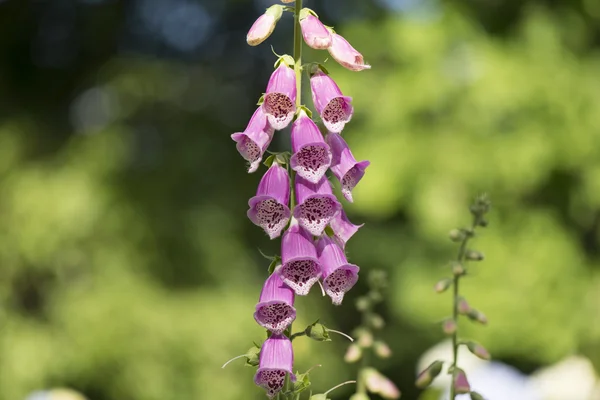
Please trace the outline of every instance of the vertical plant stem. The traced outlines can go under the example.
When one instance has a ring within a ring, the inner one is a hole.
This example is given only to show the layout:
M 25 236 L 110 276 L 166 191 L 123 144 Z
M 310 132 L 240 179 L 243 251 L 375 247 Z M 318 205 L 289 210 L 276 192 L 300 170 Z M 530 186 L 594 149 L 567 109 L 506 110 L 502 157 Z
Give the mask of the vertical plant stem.
M 294 23 L 294 40 L 293 57 L 295 61 L 294 69 L 296 78 L 296 88 L 297 92 L 296 99 L 296 107 L 298 107 L 302 104 L 301 99 L 301 92 L 302 84 L 301 80 L 302 76 L 301 64 L 302 50 L 302 37 L 299 19 L 300 10 L 302 9 L 302 0 L 296 0 L 295 4 Z M 291 392 L 289 375 L 286 375 L 284 387 L 285 399 L 298 399 L 300 395 L 296 396 Z M 295 205 L 295 201 L 294 184 L 295 174 L 292 170 L 290 183 L 291 185 L 291 198 L 292 206 L 291 210 L 292 212 Z M 287 330 L 288 334 L 288 338 L 292 333 L 292 324 L 290 324 Z
M 370 358 L 370 349 L 363 349 L 360 366 L 358 372 L 356 382 L 356 393 L 365 394 L 366 396 L 367 392 L 366 383 L 363 376 L 365 369 L 369 366 Z M 361 319 L 361 325 L 364 329 L 368 329 L 368 318 L 371 313 L 372 309 L 372 304 L 369 303 L 369 306 L 363 311 Z
M 452 369 L 452 375 L 450 391 L 450 400 L 454 400 L 456 396 L 455 380 L 458 357 L 458 307 L 459 289 L 460 275 L 454 275 L 453 286 L 453 319 L 456 325 L 456 329 L 452 336 L 453 356 Z M 474 217 L 472 225 L 467 234 L 461 243 L 457 257 L 457 261 L 462 264 L 464 261 L 466 251 L 466 247 L 469 240 L 474 234 L 475 228 L 478 223 L 478 218 Z
M 302 36 L 299 18 L 302 7 L 303 0 L 296 0 L 295 4 L 294 23 L 294 44 L 293 55 L 295 62 L 295 69 L 297 94 L 296 99 L 296 107 L 299 107 L 302 103 L 301 99 L 302 79 Z

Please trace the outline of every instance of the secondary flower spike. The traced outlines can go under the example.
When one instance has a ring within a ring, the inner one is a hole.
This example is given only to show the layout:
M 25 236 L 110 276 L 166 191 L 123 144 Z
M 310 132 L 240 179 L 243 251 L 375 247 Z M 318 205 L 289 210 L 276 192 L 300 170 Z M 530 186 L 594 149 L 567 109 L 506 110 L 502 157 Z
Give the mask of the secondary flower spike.
M 274 129 L 279 130 L 283 129 L 292 121 L 295 111 L 295 104 L 297 92 L 296 85 L 296 77 L 293 69 L 293 65 L 288 66 L 284 56 L 280 58 L 279 65 L 272 74 L 267 86 L 262 107 L 270 124 Z
M 342 209 L 341 205 L 338 201 L 333 193 L 329 180 L 324 176 L 318 183 L 314 184 L 296 175 L 295 184 L 295 192 L 297 205 L 294 209 L 293 214 L 301 226 L 314 236 L 320 236 L 333 217 Z
M 265 13 L 260 16 L 254 23 L 247 34 L 247 43 L 252 46 L 258 45 L 268 38 L 272 33 L 283 12 L 283 6 L 279 5 L 273 5 L 267 9 Z
M 330 54 L 339 64 L 348 69 L 354 71 L 361 71 L 365 69 L 371 69 L 370 65 L 364 63 L 364 60 L 362 54 L 352 47 L 348 41 L 347 41 L 341 36 L 335 33 L 332 33 L 332 44 L 328 49 Z
M 296 295 L 307 295 L 313 285 L 317 282 L 321 275 L 321 268 L 318 261 L 317 252 L 310 236 L 301 227 L 296 219 L 292 219 L 289 229 L 284 233 L 281 248 L 282 265 L 276 268 L 275 272 L 279 274 L 284 282 L 294 291 Z
M 358 277 L 359 267 L 353 264 L 348 263 L 343 250 L 330 238 L 326 235 L 323 235 L 316 244 L 319 256 L 319 260 L 322 270 L 323 284 L 325 292 L 332 300 L 333 305 L 341 305 L 344 295 L 356 284 Z
M 321 117 L 325 126 L 329 131 L 338 133 L 342 131 L 346 123 L 350 121 L 354 112 L 351 102 L 351 97 L 344 96 L 336 83 L 325 73 L 318 67 L 315 73 L 311 76 L 310 81 L 313 102 L 317 111 Z
M 326 136 L 333 155 L 331 169 L 333 173 L 340 182 L 342 194 L 349 202 L 353 202 L 352 190 L 358 183 L 364 175 L 366 168 L 370 165 L 370 161 L 363 161 L 357 162 L 344 139 L 339 134 L 331 132 Z
M 335 238 L 340 246 L 344 249 L 347 242 L 364 224 L 356 225 L 351 222 L 348 218 L 346 214 L 343 209 L 330 220 L 330 226 L 334 233 Z
M 259 367 L 254 377 L 255 384 L 266 389 L 268 398 L 274 398 L 283 388 L 286 374 L 288 374 L 292 382 L 296 382 L 296 377 L 293 372 L 293 349 L 291 341 L 285 336 L 281 335 L 273 335 L 265 340 L 261 348 L 260 356 Z
M 317 50 L 324 50 L 329 48 L 332 43 L 332 37 L 329 31 L 319 19 L 313 11 L 307 8 L 303 8 L 300 13 L 299 18 L 303 38 L 306 44 L 310 47 Z
M 257 323 L 270 331 L 274 334 L 280 334 L 296 319 L 296 310 L 293 306 L 294 302 L 294 293 L 292 289 L 285 284 L 277 273 L 272 273 L 266 281 L 261 292 L 254 316 Z
M 291 214 L 288 206 L 290 198 L 290 182 L 287 170 L 281 166 L 275 161 L 269 169 L 263 176 L 260 182 L 255 196 L 250 199 L 248 203 L 250 208 L 247 213 L 250 220 L 255 224 L 264 229 L 271 239 L 278 237 L 287 224 Z
M 237 143 L 236 147 L 242 157 L 250 163 L 248 172 L 251 173 L 256 171 L 262 159 L 264 153 L 272 140 L 274 132 L 273 128 L 268 123 L 266 114 L 263 111 L 262 107 L 258 107 L 251 118 L 244 132 L 235 133 L 231 135 L 232 139 Z
M 301 110 L 291 129 L 291 141 L 293 154 L 290 160 L 290 167 L 298 173 L 296 174 L 312 183 L 317 183 L 322 179 L 331 164 L 332 158 L 330 147 L 325 141 L 318 127 L 306 113 L 304 110 Z

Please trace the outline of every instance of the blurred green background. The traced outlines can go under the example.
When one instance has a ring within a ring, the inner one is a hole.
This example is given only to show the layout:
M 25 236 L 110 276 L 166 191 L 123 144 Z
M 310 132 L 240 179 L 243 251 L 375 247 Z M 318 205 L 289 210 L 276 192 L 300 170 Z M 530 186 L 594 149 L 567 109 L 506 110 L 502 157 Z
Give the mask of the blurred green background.
M 222 370 L 219 366 L 264 337 L 252 316 L 268 263 L 258 252 L 277 253 L 279 246 L 245 218 L 247 204 L 264 169 L 250 176 L 229 135 L 244 128 L 272 71 L 271 44 L 277 53 L 291 52 L 292 16 L 284 15 L 271 39 L 257 48 L 247 47 L 244 36 L 256 17 L 274 1 L 132 0 L 2 0 L 0 12 L 0 399 L 20 400 L 33 391 L 62 386 L 77 389 L 93 400 L 261 399 L 265 394 L 251 383 L 254 371 L 239 361 Z M 386 269 L 390 276 L 389 296 L 380 311 L 388 322 L 384 335 L 395 355 L 379 365 L 410 400 L 419 398 L 413 384 L 418 357 L 444 337 L 436 323 L 450 313 L 450 296 L 433 294 L 432 285 L 449 272 L 446 264 L 457 250 L 447 239 L 448 230 L 469 223 L 468 204 L 476 193 L 488 192 L 494 204 L 489 226 L 473 244 L 487 256 L 461 287 L 471 304 L 485 312 L 491 322 L 486 328 L 464 324 L 464 333 L 486 345 L 496 359 L 529 373 L 573 355 L 584 355 L 600 370 L 600 6 L 597 0 L 460 1 L 418 0 L 304 0 L 316 12 L 363 53 L 373 70 L 349 73 L 331 60 L 325 64 L 346 95 L 353 96 L 356 115 L 343 132 L 357 158 L 373 162 L 355 193 L 355 204 L 343 204 L 354 223 L 367 223 L 346 247 L 351 261 L 361 266 L 362 277 L 371 269 Z M 347 342 L 316 343 L 302 338 L 295 341 L 297 369 L 323 364 L 314 375 L 314 389 L 322 391 L 355 375 L 355 366 L 342 363 Z M 329 327 L 349 332 L 360 322 L 352 302 L 367 289 L 363 278 L 337 309 L 315 291 L 297 301 L 299 328 L 318 318 Z M 289 147 L 288 131 L 277 133 L 273 149 Z M 305 60 L 324 61 L 328 53 L 307 52 Z M 335 392 L 335 399 L 348 399 L 351 386 Z

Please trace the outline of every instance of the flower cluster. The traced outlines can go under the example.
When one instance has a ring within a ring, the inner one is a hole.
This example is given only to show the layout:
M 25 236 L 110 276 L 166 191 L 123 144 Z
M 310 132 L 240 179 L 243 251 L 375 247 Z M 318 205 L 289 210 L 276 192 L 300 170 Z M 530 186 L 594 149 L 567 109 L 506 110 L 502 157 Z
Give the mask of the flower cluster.
M 254 314 L 257 323 L 269 331 L 268 337 L 261 346 L 255 383 L 265 389 L 270 398 L 282 392 L 287 381 L 297 381 L 292 369 L 293 359 L 291 325 L 295 318 L 294 297 L 307 295 L 317 281 L 336 306 L 341 304 L 345 293 L 353 287 L 358 279 L 359 267 L 347 261 L 344 250 L 347 242 L 362 225 L 355 225 L 347 218 L 326 174 L 329 169 L 340 184 L 342 194 L 347 201 L 353 202 L 352 191 L 364 175 L 369 162 L 356 160 L 341 133 L 353 114 L 352 99 L 344 95 L 323 66 L 313 63 L 309 71 L 313 103 L 326 131 L 325 137 L 312 118 L 312 114 L 301 102 L 301 73 L 303 69 L 296 46 L 294 57 L 288 55 L 280 56 L 257 108 L 244 131 L 232 135 L 238 151 L 249 164 L 248 173 L 256 172 L 276 132 L 291 125 L 291 153 L 273 154 L 263 162 L 268 168 L 261 179 L 255 196 L 249 200 L 248 218 L 272 239 L 281 238 L 281 255 L 274 257 Z M 311 48 L 329 51 L 330 55 L 345 68 L 355 71 L 371 68 L 363 60 L 362 56 L 345 39 L 323 24 L 312 10 L 302 7 L 298 0 L 293 8 L 277 4 L 270 7 L 254 23 L 247 35 L 248 45 L 258 45 L 270 36 L 284 11 L 294 11 L 297 34 L 301 33 L 305 43 Z M 310 337 L 314 324 L 306 330 L 306 335 Z M 301 45 L 300 37 L 295 37 L 295 43 Z

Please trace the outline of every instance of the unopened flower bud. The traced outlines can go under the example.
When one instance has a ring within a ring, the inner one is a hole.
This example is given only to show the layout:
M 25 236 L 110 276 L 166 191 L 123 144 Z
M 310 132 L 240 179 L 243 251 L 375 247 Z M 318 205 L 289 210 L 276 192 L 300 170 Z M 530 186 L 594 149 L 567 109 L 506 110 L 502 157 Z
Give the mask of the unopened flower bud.
M 471 400 L 485 400 L 483 396 L 481 394 L 472 391 L 471 393 L 470 391 L 470 396 Z
M 465 315 L 466 315 L 472 310 L 465 298 L 459 296 L 457 308 L 459 313 Z
M 461 276 L 465 274 L 466 272 L 465 268 L 464 267 L 461 263 L 455 262 L 453 263 L 452 264 L 452 271 L 455 276 Z
M 370 306 L 370 300 L 368 297 L 362 296 L 356 300 L 356 307 L 358 311 L 366 311 Z
M 457 368 L 454 374 L 454 380 L 456 392 L 458 394 L 462 394 L 469 393 L 470 391 L 470 386 L 465 373 L 462 369 Z
M 441 293 L 445 291 L 451 286 L 453 282 L 453 278 L 446 278 L 437 282 L 435 286 L 434 285 L 434 289 L 437 293 Z
M 443 361 L 439 360 L 436 360 L 420 373 L 417 378 L 415 384 L 419 388 L 425 388 L 430 385 L 435 378 L 439 375 L 442 369 L 443 365 Z
M 376 355 L 381 358 L 388 358 L 391 356 L 392 352 L 390 348 L 385 342 L 381 341 L 375 341 L 374 344 L 374 350 Z
M 272 33 L 283 12 L 283 6 L 277 4 L 268 8 L 265 13 L 256 20 L 250 29 L 247 35 L 247 43 L 252 46 L 255 46 L 261 43 L 269 37 Z
M 295 1 L 296 0 L 281 0 L 282 3 L 291 3 Z
M 360 335 L 358 339 L 358 345 L 363 348 L 370 348 L 373 344 L 373 336 L 371 332 L 364 330 L 363 330 Z
M 471 353 L 472 353 L 478 357 L 485 360 L 490 360 L 491 357 L 489 352 L 481 345 L 475 342 L 470 341 L 466 343 L 466 344 Z
M 449 237 L 451 241 L 456 242 L 462 242 L 466 237 L 466 233 L 461 229 L 454 229 L 449 232 Z
M 363 370 L 362 375 L 366 386 L 369 391 L 378 395 L 385 399 L 398 399 L 400 396 L 400 391 L 393 382 L 374 368 L 367 368 Z
M 482 227 L 487 227 L 488 225 L 488 221 L 483 218 L 482 218 L 478 221 L 478 225 Z
M 454 334 L 456 332 L 457 328 L 457 324 L 454 320 L 449 318 L 449 319 L 444 320 L 442 324 L 442 328 L 445 334 L 450 335 Z
M 353 395 L 352 395 L 349 400 L 370 400 L 370 398 L 368 396 L 368 395 L 361 393 L 357 393 Z
M 480 252 L 473 250 L 468 250 L 466 253 L 466 259 L 470 261 L 480 261 L 484 259 L 484 255 Z
M 306 327 L 305 331 L 306 335 L 312 339 L 318 341 L 331 341 L 328 330 L 324 325 L 316 322 Z
M 348 348 L 346 352 L 344 357 L 344 361 L 348 363 L 353 363 L 361 359 L 362 355 L 362 351 L 361 347 L 357 344 L 352 343 Z
M 473 309 L 471 309 L 467 314 L 467 316 L 470 320 L 481 323 L 481 324 L 486 325 L 488 322 L 487 317 L 481 312 L 477 310 Z
M 327 395 L 323 393 L 324 394 L 316 394 L 309 397 L 309 400 L 328 400 Z
M 370 317 L 369 321 L 371 325 L 374 329 L 381 329 L 385 326 L 385 322 L 383 318 L 378 314 L 373 313 Z

